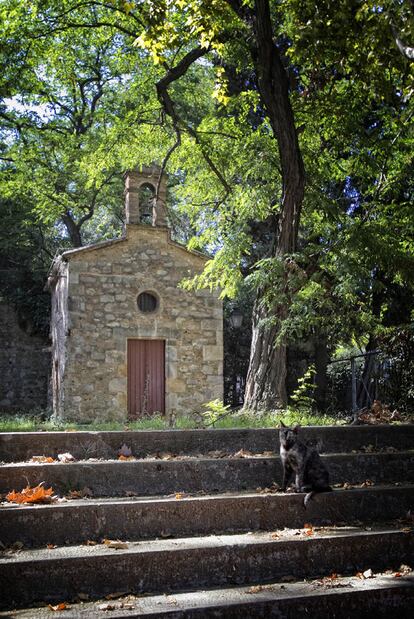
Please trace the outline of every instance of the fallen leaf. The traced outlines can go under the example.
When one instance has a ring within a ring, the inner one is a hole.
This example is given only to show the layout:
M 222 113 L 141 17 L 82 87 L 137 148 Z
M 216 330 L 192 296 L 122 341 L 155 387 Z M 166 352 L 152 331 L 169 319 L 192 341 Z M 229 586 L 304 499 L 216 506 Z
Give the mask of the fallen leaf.
M 125 456 L 121 454 L 121 455 L 118 456 L 118 460 L 121 461 L 132 461 L 137 459 L 135 457 L 131 455 L 129 456 Z
M 67 497 L 71 499 L 82 498 L 83 498 L 84 494 L 83 494 L 82 490 L 72 490 L 67 493 Z
M 184 498 L 185 494 L 183 493 L 178 492 L 175 494 L 175 498 L 178 500 L 180 500 Z
M 60 462 L 65 463 L 76 461 L 73 455 L 68 452 L 65 453 L 60 454 L 59 453 L 57 457 Z
M 251 594 L 255 594 L 261 592 L 264 588 L 263 586 L 259 585 L 255 586 L 253 586 L 249 588 L 246 592 L 246 593 Z
M 55 462 L 54 458 L 52 457 L 47 457 L 44 455 L 38 456 L 32 456 L 31 460 L 29 461 L 33 462 L 46 463 L 51 463 Z
M 375 485 L 373 481 L 368 479 L 369 480 L 364 481 L 360 486 L 361 487 L 367 487 Z
M 358 578 L 362 580 L 364 579 L 364 576 L 362 572 L 358 572 L 354 575 Z
M 94 495 L 91 489 L 87 487 L 82 488 L 84 489 L 76 490 L 71 490 L 67 493 L 66 497 L 70 499 L 76 499 L 89 497 Z
M 276 539 L 280 537 L 280 535 L 278 533 L 274 532 L 272 534 L 271 532 L 271 537 L 272 539 Z
M 29 485 L 20 492 L 17 492 L 14 490 L 10 492 L 6 495 L 6 499 L 11 502 L 14 502 L 19 504 L 26 503 L 35 503 L 50 502 L 56 498 L 58 498 L 53 496 L 53 490 L 51 486 L 48 490 L 43 486 L 44 482 L 42 482 L 37 486 L 32 488 Z
M 252 452 L 248 450 L 241 449 L 232 455 L 233 458 L 240 458 L 251 457 L 253 456 Z
M 54 605 L 48 604 L 49 609 L 53 611 L 62 611 L 67 609 L 68 607 L 67 603 L 65 602 L 63 602 L 56 605 Z
M 158 457 L 163 460 L 170 460 L 174 459 L 175 455 L 169 452 L 162 452 L 158 454 Z
M 47 549 L 51 550 L 57 548 L 57 545 L 55 545 L 50 543 L 46 545 Z
M 92 546 L 97 545 L 98 542 L 93 540 L 88 540 L 90 539 L 86 540 L 85 544 L 89 546 Z
M 227 457 L 227 454 L 220 450 L 213 450 L 208 452 L 208 456 L 214 458 L 223 458 Z
M 113 540 L 104 538 L 103 542 L 108 548 L 117 549 L 127 549 L 128 547 L 128 543 L 120 540 Z
M 104 611 L 115 610 L 115 604 L 106 603 L 98 606 L 98 610 Z
M 98 610 L 106 611 L 111 610 L 118 610 L 122 609 L 127 610 L 131 610 L 135 608 L 135 607 L 132 603 L 124 602 L 121 602 L 117 603 L 105 603 L 98 606 Z
M 121 592 L 116 592 L 110 593 L 105 596 L 105 599 L 110 600 L 119 598 L 127 594 L 125 593 L 127 592 L 123 591 Z
M 311 536 L 314 534 L 313 525 L 311 524 L 307 524 L 307 523 L 303 526 L 305 534 L 305 535 L 310 536 Z

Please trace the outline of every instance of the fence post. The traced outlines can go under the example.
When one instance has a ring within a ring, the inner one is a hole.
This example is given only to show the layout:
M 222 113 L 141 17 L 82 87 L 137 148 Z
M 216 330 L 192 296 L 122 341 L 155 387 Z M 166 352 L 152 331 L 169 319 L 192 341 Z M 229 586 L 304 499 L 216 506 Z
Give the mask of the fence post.
M 355 359 L 353 356 L 351 359 L 351 372 L 352 376 L 351 380 L 352 392 L 352 411 L 355 412 L 357 411 L 357 389 L 356 378 Z

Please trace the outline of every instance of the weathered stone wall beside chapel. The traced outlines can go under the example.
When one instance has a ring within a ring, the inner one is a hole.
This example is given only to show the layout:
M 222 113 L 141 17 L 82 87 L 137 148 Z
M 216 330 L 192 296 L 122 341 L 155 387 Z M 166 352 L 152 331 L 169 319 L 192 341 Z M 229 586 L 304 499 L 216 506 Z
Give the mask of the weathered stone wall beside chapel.
M 48 342 L 40 336 L 32 335 L 23 329 L 19 323 L 17 312 L 12 307 L 0 298 L 0 411 L 32 411 L 38 408 L 46 409 L 48 402 L 48 388 L 50 361 L 50 351 Z
M 141 225 L 128 225 L 126 239 L 64 253 L 58 278 L 66 281 L 55 285 L 52 327 L 58 330 L 59 354 L 54 350 L 55 376 L 60 388 L 56 392 L 55 410 L 60 418 L 85 422 L 108 419 L 125 420 L 127 416 L 127 342 L 129 338 L 164 339 L 166 359 L 165 383 L 166 415 L 183 414 L 200 409 L 202 404 L 210 400 L 223 397 L 223 378 L 222 302 L 210 291 L 184 291 L 177 286 L 185 278 L 201 272 L 207 259 L 170 241 L 168 230 Z M 154 292 L 160 301 L 156 313 L 144 314 L 137 309 L 137 296 L 144 291 Z M 62 317 L 67 293 L 67 320 Z

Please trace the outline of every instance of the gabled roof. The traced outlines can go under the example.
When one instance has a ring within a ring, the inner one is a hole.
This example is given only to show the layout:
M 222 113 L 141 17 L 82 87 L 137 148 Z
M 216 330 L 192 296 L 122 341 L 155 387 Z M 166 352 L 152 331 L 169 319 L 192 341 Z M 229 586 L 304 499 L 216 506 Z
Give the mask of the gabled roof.
M 109 247 L 116 244 L 128 241 L 127 231 L 129 226 L 127 226 L 127 230 L 125 234 L 119 238 L 99 242 L 65 251 L 61 254 L 61 258 L 67 261 L 74 255 L 84 252 L 93 251 Z M 206 261 L 212 257 L 196 250 L 190 250 L 183 245 L 171 239 L 171 234 L 170 230 L 166 228 L 154 227 L 143 225 L 142 227 L 146 229 L 159 231 L 162 230 L 167 234 L 167 243 L 185 252 L 196 256 Z M 130 226 L 137 227 L 137 224 L 130 224 Z

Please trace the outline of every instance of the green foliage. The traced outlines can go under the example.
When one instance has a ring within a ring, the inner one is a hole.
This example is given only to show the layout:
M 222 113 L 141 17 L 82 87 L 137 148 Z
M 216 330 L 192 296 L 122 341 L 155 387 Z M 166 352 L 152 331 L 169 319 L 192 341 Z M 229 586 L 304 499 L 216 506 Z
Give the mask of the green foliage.
M 364 343 L 391 322 L 390 309 L 397 290 L 413 290 L 414 234 L 412 213 L 413 191 L 413 67 L 396 46 L 395 32 L 409 41 L 411 17 L 409 3 L 387 0 L 379 6 L 372 0 L 347 0 L 314 2 L 298 0 L 269 0 L 274 38 L 283 57 L 290 83 L 290 96 L 308 177 L 297 254 L 270 258 L 281 196 L 280 156 L 257 85 L 250 52 L 251 34 L 227 0 L 77 2 L 73 0 L 4 0 L 0 7 L 1 57 L 9 60 L 0 80 L 2 131 L 0 135 L 2 194 L 18 213 L 19 228 L 15 245 L 7 244 L 9 254 L 30 247 L 34 261 L 26 260 L 30 274 L 39 273 L 35 247 L 27 241 L 28 230 L 37 230 L 48 253 L 77 242 L 76 232 L 84 243 L 119 234 L 122 224 L 122 171 L 135 165 L 162 162 L 169 151 L 171 209 L 177 237 L 212 255 L 203 273 L 183 286 L 220 288 L 224 297 L 236 298 L 245 279 L 272 311 L 267 320 L 278 327 L 280 341 L 295 341 L 323 336 L 332 352 L 338 344 Z M 167 89 L 180 120 L 176 125 L 164 114 L 154 85 L 173 67 L 177 67 L 189 51 L 199 48 L 207 52 Z M 245 10 L 254 9 L 253 2 L 244 2 Z M 180 146 L 174 149 L 179 128 Z M 380 311 L 372 310 L 379 297 Z
M 300 411 L 312 410 L 315 406 L 314 392 L 315 388 L 315 383 L 314 381 L 316 373 L 315 365 L 311 364 L 306 371 L 303 376 L 298 379 L 298 386 L 294 391 L 290 397 L 294 407 Z
M 230 405 L 225 405 L 219 398 L 204 404 L 205 411 L 202 412 L 202 416 L 204 420 L 205 426 L 215 426 L 216 422 L 220 420 L 223 417 L 229 414 L 230 410 Z
M 114 421 L 102 423 L 95 422 L 85 425 L 73 423 L 58 423 L 46 418 L 44 414 L 30 416 L 21 414 L 0 414 L 0 432 L 19 432 L 76 430 L 80 431 L 124 431 L 129 430 L 133 431 L 164 430 L 170 427 L 168 421 L 165 417 L 154 416 L 132 422 L 124 423 Z M 281 421 L 287 425 L 340 425 L 344 422 L 332 416 L 321 415 L 290 409 L 284 412 L 259 414 L 246 412 L 224 416 L 215 422 L 213 429 L 250 428 L 278 428 Z M 178 417 L 174 425 L 174 429 L 189 429 L 200 428 L 200 422 L 193 417 Z
M 381 395 L 381 400 L 403 412 L 408 412 L 412 413 L 414 410 L 414 386 L 413 382 L 414 370 L 414 326 L 412 322 L 409 326 L 390 327 L 383 330 L 379 342 L 381 349 L 381 357 L 383 368 L 382 374 L 379 381 L 379 387 Z

